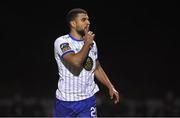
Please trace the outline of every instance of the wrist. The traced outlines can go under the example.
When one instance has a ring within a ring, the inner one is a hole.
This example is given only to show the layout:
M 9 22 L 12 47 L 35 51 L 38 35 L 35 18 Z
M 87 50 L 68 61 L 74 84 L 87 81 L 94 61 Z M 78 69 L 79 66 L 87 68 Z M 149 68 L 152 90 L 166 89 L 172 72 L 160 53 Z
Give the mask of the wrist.
M 111 84 L 108 88 L 109 90 L 113 90 L 114 88 L 113 84 L 112 86 Z
M 91 47 L 91 43 L 87 42 L 85 42 L 84 45 L 85 47 L 89 47 L 90 48 Z
M 88 45 L 89 46 L 93 43 L 89 41 L 86 41 L 85 40 L 84 45 Z

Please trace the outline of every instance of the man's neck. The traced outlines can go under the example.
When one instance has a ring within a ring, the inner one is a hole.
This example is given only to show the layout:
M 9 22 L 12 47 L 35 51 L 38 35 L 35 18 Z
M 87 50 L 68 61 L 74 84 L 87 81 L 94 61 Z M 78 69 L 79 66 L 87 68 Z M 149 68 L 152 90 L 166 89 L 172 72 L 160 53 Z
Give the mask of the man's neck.
M 77 39 L 78 40 L 82 40 L 82 36 L 75 32 L 70 31 L 72 32 L 68 33 L 73 37 Z

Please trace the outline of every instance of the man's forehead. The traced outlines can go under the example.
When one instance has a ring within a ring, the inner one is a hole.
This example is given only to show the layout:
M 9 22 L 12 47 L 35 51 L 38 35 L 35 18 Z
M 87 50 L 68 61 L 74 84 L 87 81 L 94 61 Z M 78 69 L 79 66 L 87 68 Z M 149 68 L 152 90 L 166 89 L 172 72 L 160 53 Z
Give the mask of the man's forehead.
M 81 13 L 80 12 L 77 16 L 80 18 L 89 18 L 87 14 Z

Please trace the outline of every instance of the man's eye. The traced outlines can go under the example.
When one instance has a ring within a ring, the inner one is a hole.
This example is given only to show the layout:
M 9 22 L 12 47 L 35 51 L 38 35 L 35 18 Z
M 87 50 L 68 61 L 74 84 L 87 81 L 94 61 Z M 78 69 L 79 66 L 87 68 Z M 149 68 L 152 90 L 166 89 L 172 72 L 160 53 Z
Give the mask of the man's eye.
M 86 19 L 84 18 L 82 19 L 83 23 Z

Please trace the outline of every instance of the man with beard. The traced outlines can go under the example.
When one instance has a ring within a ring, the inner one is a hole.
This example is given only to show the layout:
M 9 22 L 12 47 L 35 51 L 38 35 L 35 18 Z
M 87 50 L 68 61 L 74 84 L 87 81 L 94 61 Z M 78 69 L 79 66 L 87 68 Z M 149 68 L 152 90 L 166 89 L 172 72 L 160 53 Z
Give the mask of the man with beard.
M 114 102 L 115 104 L 119 102 L 119 94 L 114 87 L 108 78 L 106 74 L 102 68 L 98 59 L 97 47 L 94 40 L 95 34 L 91 31 L 89 31 L 89 27 L 90 23 L 89 18 L 87 13 L 84 9 L 76 8 L 69 11 L 66 17 L 70 30 L 69 34 L 64 35 L 56 39 L 54 43 L 54 51 L 55 57 L 58 67 L 59 74 L 58 87 L 56 91 L 56 98 L 54 114 L 55 117 L 97 117 L 96 106 L 96 102 L 95 93 L 99 91 L 98 87 L 94 80 L 94 74 L 97 79 L 104 85 L 108 88 L 111 99 L 114 97 Z

